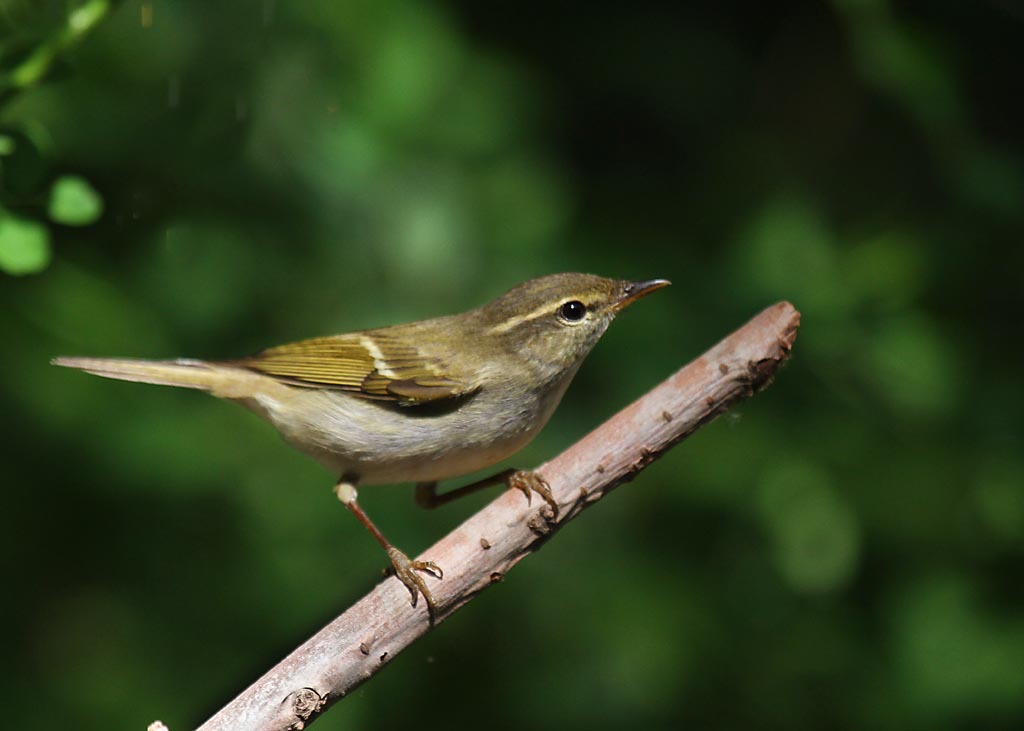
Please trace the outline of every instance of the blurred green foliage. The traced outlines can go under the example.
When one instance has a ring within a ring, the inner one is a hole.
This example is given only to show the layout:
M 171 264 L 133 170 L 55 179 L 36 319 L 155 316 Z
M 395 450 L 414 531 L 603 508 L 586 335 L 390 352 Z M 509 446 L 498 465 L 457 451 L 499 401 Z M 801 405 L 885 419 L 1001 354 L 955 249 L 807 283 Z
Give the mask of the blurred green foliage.
M 70 7 L 45 2 L 35 6 L 17 2 L 0 2 L 0 17 L 4 21 L 0 38 L 0 115 L 4 104 L 45 80 L 68 50 L 78 43 L 105 17 L 112 7 L 110 0 L 89 0 Z M 47 266 L 51 258 L 49 229 L 31 216 L 38 207 L 39 190 L 46 176 L 44 148 L 52 141 L 44 126 L 29 118 L 20 120 L 22 128 L 5 129 L 0 125 L 0 272 L 17 275 L 37 273 Z M 103 205 L 100 196 L 85 180 L 77 176 L 63 176 L 53 184 L 47 213 L 52 222 L 69 225 L 85 225 L 96 221 Z M 28 217 L 20 209 L 29 211 Z
M 68 225 L 88 225 L 95 222 L 102 213 L 102 199 L 89 183 L 80 176 L 63 176 L 56 181 L 51 191 L 48 212 L 51 220 Z
M 317 722 L 319 728 L 403 727 L 590 728 L 766 728 L 1009 729 L 1024 726 L 1024 439 L 1020 325 L 1024 295 L 1024 116 L 1016 103 L 1024 14 L 1011 2 L 894 2 L 493 4 L 462 2 L 0 1 L 0 289 L 4 342 L 5 574 L 6 680 L 0 698 L 20 729 L 141 727 L 158 716 L 176 730 L 194 726 L 377 580 L 384 560 L 370 539 L 334 503 L 329 476 L 241 410 L 194 393 L 105 381 L 47 366 L 54 354 L 227 357 L 294 339 L 458 311 L 493 297 L 524 278 L 565 269 L 676 282 L 623 316 L 588 360 L 549 428 L 514 463 L 528 467 L 555 453 L 767 304 L 790 298 L 805 316 L 793 359 L 772 388 L 673 451 Z M 429 513 L 414 508 L 408 488 L 367 491 L 364 505 L 402 548 L 421 551 L 488 498 Z

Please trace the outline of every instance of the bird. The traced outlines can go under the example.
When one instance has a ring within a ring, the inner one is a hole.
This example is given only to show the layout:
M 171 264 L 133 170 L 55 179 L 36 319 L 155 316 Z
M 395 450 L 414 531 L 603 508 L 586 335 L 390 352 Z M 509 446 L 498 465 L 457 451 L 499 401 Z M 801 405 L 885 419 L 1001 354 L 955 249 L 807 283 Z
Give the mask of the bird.
M 549 420 L 582 363 L 619 312 L 638 299 L 670 283 L 664 279 L 630 281 L 579 273 L 558 273 L 525 281 L 491 302 L 462 313 L 385 327 L 297 341 L 232 360 L 55 357 L 51 363 L 107 378 L 196 389 L 243 406 L 274 426 L 284 439 L 338 476 L 333 492 L 386 551 L 396 576 L 409 591 L 413 608 L 421 594 L 432 618 L 437 609 L 423 575 L 442 580 L 444 571 L 432 561 L 412 561 L 386 538 L 358 503 L 359 486 L 416 482 L 416 503 L 430 508 L 500 481 L 526 495 L 538 494 L 558 517 L 558 505 L 544 479 L 535 472 L 511 469 L 443 494 L 436 493 L 440 481 L 477 472 L 506 459 L 527 445 Z

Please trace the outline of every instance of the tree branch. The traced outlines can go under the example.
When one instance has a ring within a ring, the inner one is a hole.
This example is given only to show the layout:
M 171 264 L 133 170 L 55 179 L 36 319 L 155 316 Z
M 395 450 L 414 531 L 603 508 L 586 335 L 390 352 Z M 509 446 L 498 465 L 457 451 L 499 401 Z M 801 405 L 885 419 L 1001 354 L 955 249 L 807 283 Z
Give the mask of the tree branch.
M 423 558 L 434 560 L 444 568 L 445 578 L 431 587 L 437 606 L 438 624 L 489 586 L 581 512 L 636 474 L 676 443 L 722 414 L 734 403 L 763 389 L 788 355 L 798 330 L 800 314 L 784 301 L 769 308 L 555 458 L 537 469 L 546 478 L 561 509 L 557 522 L 541 500 L 528 507 L 519 491 L 506 491 L 424 553 Z M 431 627 L 424 607 L 411 608 L 406 588 L 390 577 L 277 665 L 200 727 L 199 731 L 280 731 L 303 728 L 325 709 L 372 676 Z

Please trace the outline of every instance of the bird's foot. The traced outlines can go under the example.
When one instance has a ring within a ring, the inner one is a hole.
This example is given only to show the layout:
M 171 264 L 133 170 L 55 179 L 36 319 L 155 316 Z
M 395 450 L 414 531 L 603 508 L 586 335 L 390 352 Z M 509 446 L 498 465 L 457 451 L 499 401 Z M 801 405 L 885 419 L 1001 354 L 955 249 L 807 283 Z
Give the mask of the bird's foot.
M 419 595 L 422 595 L 427 605 L 429 615 L 433 618 L 436 613 L 436 607 L 431 594 L 419 572 L 427 573 L 439 580 L 443 578 L 443 570 L 433 562 L 427 561 L 410 560 L 403 552 L 392 546 L 387 552 L 396 576 L 410 592 L 412 606 L 416 607 Z
M 552 509 L 555 519 L 559 514 L 559 507 L 553 496 L 549 484 L 537 472 L 518 470 L 511 473 L 507 479 L 508 487 L 520 490 L 526 497 L 529 505 L 531 502 L 533 493 L 537 493 L 547 504 Z

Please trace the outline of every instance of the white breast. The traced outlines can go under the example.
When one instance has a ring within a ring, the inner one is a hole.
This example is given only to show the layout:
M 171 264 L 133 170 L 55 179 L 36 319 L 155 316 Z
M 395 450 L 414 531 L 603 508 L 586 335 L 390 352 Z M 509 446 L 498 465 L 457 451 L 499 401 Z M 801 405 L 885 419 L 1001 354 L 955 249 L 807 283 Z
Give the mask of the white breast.
M 340 391 L 283 386 L 279 384 L 240 403 L 272 423 L 289 443 L 308 454 L 337 475 L 355 475 L 361 484 L 437 481 L 481 470 L 510 456 L 530 442 L 549 419 L 575 372 L 542 393 L 515 393 L 505 389 L 483 389 L 452 409 L 444 410 L 431 406 L 400 407 L 386 402 L 371 401 Z

